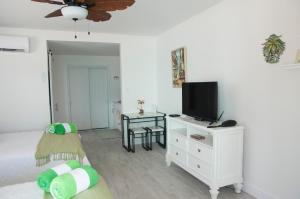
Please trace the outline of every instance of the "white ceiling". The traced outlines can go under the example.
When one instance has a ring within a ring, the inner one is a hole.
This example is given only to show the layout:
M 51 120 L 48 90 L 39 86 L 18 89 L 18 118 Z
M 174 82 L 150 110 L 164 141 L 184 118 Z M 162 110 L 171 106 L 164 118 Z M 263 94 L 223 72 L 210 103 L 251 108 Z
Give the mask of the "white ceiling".
M 84 42 L 66 41 L 49 41 L 48 44 L 48 49 L 52 51 L 54 55 L 79 55 L 98 56 L 119 56 L 119 44 L 107 43 Z
M 161 33 L 182 22 L 204 10 L 221 1 L 222 0 L 136 0 L 136 3 L 131 7 L 126 10 L 112 12 L 112 20 L 105 22 L 91 23 L 91 31 L 97 32 L 126 34 L 143 35 L 156 35 Z M 74 30 L 74 24 L 73 22 L 62 17 L 47 19 L 43 17 L 61 6 L 43 3 L 33 2 L 29 0 L 1 0 L 0 13 L 0 26 L 44 29 L 59 30 Z M 89 23 L 85 20 L 77 23 L 77 29 L 81 31 L 86 31 Z

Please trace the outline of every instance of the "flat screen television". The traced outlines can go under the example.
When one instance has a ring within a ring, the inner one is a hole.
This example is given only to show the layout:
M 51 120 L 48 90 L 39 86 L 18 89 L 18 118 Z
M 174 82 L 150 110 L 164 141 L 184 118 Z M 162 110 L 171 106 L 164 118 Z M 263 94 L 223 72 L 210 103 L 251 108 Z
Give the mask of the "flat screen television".
M 213 122 L 217 120 L 218 114 L 218 83 L 216 82 L 192 82 L 188 83 L 183 83 L 182 88 L 182 110 L 183 114 L 190 116 L 195 118 L 195 119 L 208 121 Z

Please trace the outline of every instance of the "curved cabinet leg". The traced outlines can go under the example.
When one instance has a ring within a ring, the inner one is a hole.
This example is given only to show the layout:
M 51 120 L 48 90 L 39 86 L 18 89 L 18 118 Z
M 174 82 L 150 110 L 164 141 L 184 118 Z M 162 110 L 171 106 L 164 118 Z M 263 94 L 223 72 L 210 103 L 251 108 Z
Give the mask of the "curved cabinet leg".
M 211 188 L 209 192 L 210 192 L 211 196 L 211 199 L 217 199 L 219 193 L 218 189 Z
M 236 183 L 235 185 L 234 183 L 235 192 L 237 193 L 241 193 L 241 192 L 243 185 L 242 183 Z

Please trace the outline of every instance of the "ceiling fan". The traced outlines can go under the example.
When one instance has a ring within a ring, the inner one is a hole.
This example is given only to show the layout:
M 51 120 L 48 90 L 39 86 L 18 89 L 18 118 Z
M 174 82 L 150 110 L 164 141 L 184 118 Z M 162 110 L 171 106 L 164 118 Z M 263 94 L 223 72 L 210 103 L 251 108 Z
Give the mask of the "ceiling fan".
M 108 21 L 111 17 L 110 11 L 123 10 L 129 7 L 135 3 L 135 0 L 64 0 L 60 1 L 50 0 L 31 0 L 35 2 L 54 4 L 63 6 L 62 8 L 55 11 L 45 16 L 45 18 L 58 17 L 63 16 L 67 18 L 73 19 L 75 21 L 85 19 L 91 20 L 95 22 L 104 21 Z

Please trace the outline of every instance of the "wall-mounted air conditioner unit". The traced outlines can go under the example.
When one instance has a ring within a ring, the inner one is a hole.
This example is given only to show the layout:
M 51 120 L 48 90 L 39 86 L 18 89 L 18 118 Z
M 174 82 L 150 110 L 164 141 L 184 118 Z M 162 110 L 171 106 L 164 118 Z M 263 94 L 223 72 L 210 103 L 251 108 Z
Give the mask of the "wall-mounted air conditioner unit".
M 27 37 L 12 36 L 8 36 L 0 35 L 0 51 L 15 52 L 24 52 L 28 53 L 29 51 L 29 38 Z

